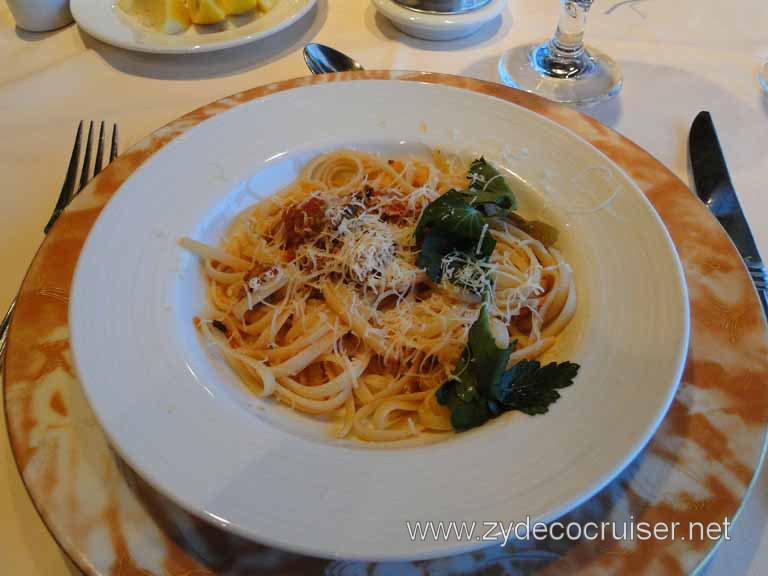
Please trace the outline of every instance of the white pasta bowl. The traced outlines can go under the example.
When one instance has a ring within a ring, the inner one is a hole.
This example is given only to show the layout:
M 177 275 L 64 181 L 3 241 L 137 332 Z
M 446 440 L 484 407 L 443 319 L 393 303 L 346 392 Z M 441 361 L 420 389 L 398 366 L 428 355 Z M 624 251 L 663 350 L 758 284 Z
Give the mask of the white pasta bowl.
M 528 110 L 489 96 L 446 86 L 387 80 L 367 80 L 313 85 L 285 91 L 239 105 L 196 126 L 157 152 L 123 184 L 97 220 L 81 254 L 72 288 L 70 311 L 71 340 L 77 369 L 88 398 L 107 435 L 122 457 L 158 490 L 192 512 L 234 532 L 268 544 L 318 556 L 387 560 L 441 556 L 490 544 L 486 541 L 448 539 L 411 541 L 407 525 L 419 521 L 498 522 L 552 520 L 592 496 L 630 462 L 648 441 L 668 408 L 680 378 L 687 348 L 689 311 L 682 269 L 664 225 L 636 185 L 608 158 L 569 131 Z M 215 244 L 235 214 L 293 181 L 303 163 L 316 154 L 345 145 L 390 155 L 420 154 L 428 145 L 483 155 L 528 186 L 520 197 L 522 214 L 543 218 L 561 230 L 559 247 L 573 268 L 579 296 L 577 314 L 547 358 L 579 362 L 579 376 L 546 415 L 506 414 L 474 430 L 415 445 L 375 445 L 332 439 L 325 424 L 248 393 L 228 366 L 200 339 L 191 318 L 206 311 L 205 283 L 198 260 L 176 244 L 183 235 Z

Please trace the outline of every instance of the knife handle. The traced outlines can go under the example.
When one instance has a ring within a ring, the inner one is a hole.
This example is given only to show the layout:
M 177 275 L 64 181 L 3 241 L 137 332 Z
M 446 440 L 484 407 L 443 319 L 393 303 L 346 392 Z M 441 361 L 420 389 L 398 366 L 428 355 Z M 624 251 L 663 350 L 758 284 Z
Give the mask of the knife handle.
M 768 320 L 768 274 L 765 269 L 761 264 L 753 263 L 748 263 L 747 265 L 749 273 L 760 299 L 766 319 Z

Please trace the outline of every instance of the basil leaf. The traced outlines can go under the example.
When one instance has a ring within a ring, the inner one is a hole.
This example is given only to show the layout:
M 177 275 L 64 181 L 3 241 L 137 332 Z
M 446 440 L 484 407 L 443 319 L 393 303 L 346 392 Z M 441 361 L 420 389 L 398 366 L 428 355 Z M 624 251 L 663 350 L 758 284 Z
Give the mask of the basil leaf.
M 527 220 L 517 214 L 511 212 L 505 215 L 509 221 L 517 228 L 525 232 L 535 239 L 539 241 L 547 247 L 554 245 L 557 241 L 559 237 L 559 233 L 557 229 L 550 225 L 544 222 L 536 220 Z
M 475 256 L 486 260 L 490 260 L 496 245 L 496 241 L 488 229 L 482 237 L 482 241 L 478 240 L 472 248 Z M 480 245 L 478 249 L 478 244 Z
M 468 348 L 465 349 L 455 369 L 451 379 L 454 384 L 454 389 L 457 396 L 462 402 L 471 402 L 480 398 L 477 388 L 478 381 L 475 373 L 471 368 L 471 355 Z
M 442 236 L 437 234 L 429 234 L 424 239 L 416 263 L 418 267 L 424 269 L 431 280 L 436 283 L 440 282 L 442 275 L 442 259 L 449 253 L 453 251 L 454 240 L 449 237 Z
M 467 194 L 473 196 L 469 204 L 485 211 L 513 210 L 517 208 L 517 200 L 507 181 L 494 166 L 493 166 L 482 157 L 472 162 L 467 175 L 470 185 Z M 493 213 L 486 213 L 487 216 L 493 216 Z
M 457 406 L 451 413 L 451 423 L 454 429 L 464 430 L 479 426 L 483 424 L 493 417 L 485 402 L 479 401 L 472 403 L 463 403 Z
M 463 194 L 455 190 L 450 190 L 431 203 L 425 208 L 417 225 L 415 232 L 417 238 L 421 238 L 428 232 L 452 236 L 455 241 L 475 242 L 479 241 L 485 222 L 482 213 L 468 204 Z
M 463 401 L 459 396 L 457 390 L 457 385 L 455 381 L 450 380 L 443 384 L 436 394 L 436 398 L 441 405 L 446 405 L 451 413 L 451 424 L 454 429 L 459 430 L 464 430 L 482 425 L 488 420 L 494 416 L 483 398 L 477 397 L 469 401 Z
M 454 190 L 450 190 L 427 206 L 422 214 L 415 231 L 417 239 L 421 240 L 421 250 L 417 259 L 417 266 L 425 270 L 432 281 L 438 283 L 442 277 L 442 259 L 450 253 L 457 252 L 466 254 L 466 259 L 490 259 L 497 244 L 489 230 L 482 213 L 468 204 L 463 193 Z
M 437 393 L 437 399 L 439 403 L 448 407 L 451 412 L 452 426 L 456 429 L 465 429 L 480 425 L 509 408 L 495 401 L 488 393 L 494 382 L 500 378 L 505 369 L 509 356 L 514 348 L 514 343 L 505 349 L 498 348 L 490 330 L 487 310 L 487 306 L 483 304 L 478 318 L 470 329 L 468 343 L 454 369 L 452 377 L 440 387 Z
M 485 397 L 495 397 L 491 393 L 493 385 L 500 379 L 506 368 L 509 357 L 514 349 L 515 343 L 504 349 L 498 348 L 490 328 L 487 310 L 487 305 L 483 305 L 477 319 L 470 328 L 468 339 L 468 347 L 471 352 L 470 366 L 476 377 L 480 390 Z

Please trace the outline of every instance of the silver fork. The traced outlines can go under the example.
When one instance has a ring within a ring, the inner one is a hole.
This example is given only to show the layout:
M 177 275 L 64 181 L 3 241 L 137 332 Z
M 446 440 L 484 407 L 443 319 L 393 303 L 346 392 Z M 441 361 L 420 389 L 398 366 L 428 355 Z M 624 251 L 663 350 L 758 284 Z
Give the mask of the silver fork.
M 94 123 L 90 121 L 85 147 L 84 155 L 79 179 L 77 175 L 82 145 L 83 121 L 81 121 L 78 126 L 72 153 L 70 159 L 64 183 L 52 214 L 44 229 L 46 235 L 58 218 L 71 201 L 76 197 L 89 181 L 102 170 L 105 140 L 105 122 L 100 123 L 96 153 L 92 173 L 90 168 Z M 4 363 L 8 329 L 16 304 L 16 298 L 14 298 L 0 324 L 0 368 Z M 114 160 L 118 151 L 118 131 L 117 124 L 113 124 L 108 164 Z

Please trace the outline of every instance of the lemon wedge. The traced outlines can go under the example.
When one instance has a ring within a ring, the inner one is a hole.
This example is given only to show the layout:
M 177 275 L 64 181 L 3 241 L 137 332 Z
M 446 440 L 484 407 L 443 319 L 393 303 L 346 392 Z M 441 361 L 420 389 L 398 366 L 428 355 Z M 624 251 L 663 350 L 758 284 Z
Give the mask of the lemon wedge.
M 122 10 L 135 16 L 145 25 L 151 28 L 163 31 L 168 34 L 176 34 L 182 32 L 190 26 L 190 18 L 184 0 L 119 0 L 119 5 Z
M 165 19 L 163 23 L 163 30 L 169 34 L 175 34 L 185 31 L 190 25 L 190 16 L 184 0 L 165 0 L 166 11 L 165 14 Z
M 222 4 L 227 14 L 235 15 L 247 12 L 256 8 L 259 3 L 259 0 L 222 0 Z
M 215 0 L 189 0 L 188 4 L 189 8 L 191 21 L 196 24 L 210 24 L 220 22 L 226 19 L 226 12 L 219 1 Z

